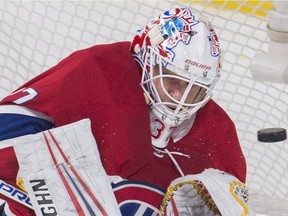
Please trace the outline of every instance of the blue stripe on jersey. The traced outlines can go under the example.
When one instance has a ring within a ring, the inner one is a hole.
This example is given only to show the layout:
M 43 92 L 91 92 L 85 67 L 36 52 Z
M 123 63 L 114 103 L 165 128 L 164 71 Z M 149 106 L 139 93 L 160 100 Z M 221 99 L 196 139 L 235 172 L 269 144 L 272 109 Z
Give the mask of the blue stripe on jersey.
M 53 123 L 50 122 L 46 120 L 31 116 L 24 115 L 20 114 L 1 113 L 0 116 L 0 141 L 25 135 L 38 133 L 39 132 L 50 129 L 53 127 Z
M 152 184 L 151 184 L 147 182 L 136 180 L 124 180 L 122 181 L 121 181 L 117 183 L 113 183 L 111 184 L 113 189 L 116 189 L 122 186 L 129 185 L 129 186 L 134 185 L 138 185 L 139 187 L 143 187 L 143 186 L 159 191 L 159 193 L 163 193 L 163 195 L 165 195 L 166 189 L 164 189 L 156 185 Z

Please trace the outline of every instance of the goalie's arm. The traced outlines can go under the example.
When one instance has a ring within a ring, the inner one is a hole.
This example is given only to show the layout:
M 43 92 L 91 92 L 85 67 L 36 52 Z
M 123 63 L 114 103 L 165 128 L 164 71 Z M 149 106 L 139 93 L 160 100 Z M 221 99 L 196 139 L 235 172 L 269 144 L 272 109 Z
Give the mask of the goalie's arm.
M 41 113 L 35 112 L 27 109 L 27 108 L 14 105 L 0 105 L 0 141 L 21 136 L 30 134 L 34 134 L 46 130 L 53 128 L 53 120 Z

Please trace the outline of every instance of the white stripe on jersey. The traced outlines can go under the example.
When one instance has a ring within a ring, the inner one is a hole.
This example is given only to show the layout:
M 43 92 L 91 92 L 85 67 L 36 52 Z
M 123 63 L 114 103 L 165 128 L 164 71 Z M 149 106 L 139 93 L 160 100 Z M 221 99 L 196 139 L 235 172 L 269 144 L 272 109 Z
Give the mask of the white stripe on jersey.
M 33 110 L 23 106 L 15 105 L 1 105 L 0 108 L 0 114 L 3 113 L 16 114 L 20 114 L 35 117 L 43 119 L 48 121 L 54 123 L 54 122 L 53 118 L 48 116 L 43 113 Z

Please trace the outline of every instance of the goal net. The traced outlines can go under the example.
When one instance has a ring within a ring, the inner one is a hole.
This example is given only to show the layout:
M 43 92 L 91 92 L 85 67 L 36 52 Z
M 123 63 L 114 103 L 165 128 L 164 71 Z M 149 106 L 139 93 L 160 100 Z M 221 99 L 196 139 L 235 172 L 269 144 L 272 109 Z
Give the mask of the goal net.
M 224 52 L 224 64 L 222 80 L 215 93 L 214 98 L 228 113 L 236 125 L 239 137 L 247 162 L 248 169 L 247 184 L 250 189 L 253 204 L 255 211 L 265 212 L 261 215 L 268 215 L 273 199 L 276 210 L 269 215 L 281 214 L 288 199 L 288 146 L 287 140 L 275 143 L 260 143 L 257 139 L 257 131 L 262 128 L 273 127 L 280 127 L 287 128 L 287 115 L 288 85 L 283 83 L 277 83 L 255 80 L 251 74 L 250 65 L 257 53 L 268 51 L 269 38 L 266 33 L 267 17 L 267 12 L 275 7 L 272 1 L 249 0 L 237 1 L 196 1 L 192 0 L 174 1 L 145 1 L 141 0 L 113 1 L 0 1 L 0 99 L 8 94 L 26 81 L 49 68 L 74 51 L 97 44 L 128 40 L 132 39 L 137 29 L 147 24 L 149 20 L 165 10 L 181 6 L 193 7 L 206 13 L 214 25 L 218 34 L 221 46 Z

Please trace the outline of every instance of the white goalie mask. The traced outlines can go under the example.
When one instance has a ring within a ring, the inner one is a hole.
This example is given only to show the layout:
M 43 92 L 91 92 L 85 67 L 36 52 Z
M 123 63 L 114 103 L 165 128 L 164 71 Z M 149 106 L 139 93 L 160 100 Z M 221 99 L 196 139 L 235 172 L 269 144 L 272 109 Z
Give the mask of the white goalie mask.
M 207 17 L 203 16 L 200 12 L 186 8 L 177 8 L 173 10 L 165 12 L 154 19 L 145 27 L 139 30 L 132 43 L 131 47 L 131 51 L 135 60 L 139 63 L 143 70 L 142 73 L 141 84 L 148 102 L 150 110 L 152 141 L 153 146 L 159 148 L 165 148 L 171 137 L 179 140 L 188 133 L 193 123 L 193 117 L 197 110 L 206 104 L 212 96 L 212 92 L 220 77 L 220 71 L 221 65 L 220 56 L 221 56 L 218 39 L 213 27 Z

